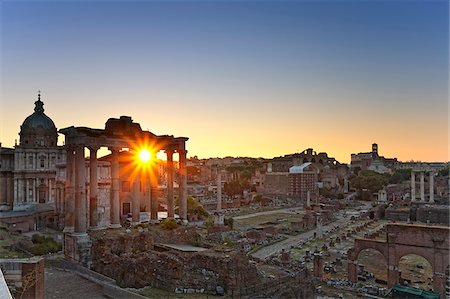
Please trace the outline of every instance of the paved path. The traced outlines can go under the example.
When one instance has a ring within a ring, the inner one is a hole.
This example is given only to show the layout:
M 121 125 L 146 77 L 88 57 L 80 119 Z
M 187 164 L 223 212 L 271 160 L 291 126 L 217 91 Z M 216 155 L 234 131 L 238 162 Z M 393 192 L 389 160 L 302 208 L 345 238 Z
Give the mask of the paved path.
M 103 294 L 103 289 L 98 285 L 88 280 L 81 277 L 75 273 L 54 268 L 45 268 L 45 299 L 75 299 L 79 298 L 86 299 L 99 299 L 110 298 Z
M 264 259 L 274 254 L 280 253 L 283 249 L 287 250 L 291 248 L 291 246 L 297 246 L 300 242 L 304 242 L 309 239 L 313 237 L 316 229 L 293 236 L 288 236 L 288 239 L 279 242 L 262 248 L 259 250 L 251 254 L 252 256 L 260 259 Z M 341 227 L 347 225 L 350 221 L 351 215 L 347 214 L 343 215 L 338 214 L 337 216 L 338 220 L 335 221 L 323 226 L 323 232 L 328 231 L 336 227 Z M 371 202 L 367 202 L 363 204 L 362 209 L 367 209 L 371 207 Z M 353 211 L 351 210 L 347 210 L 348 212 Z
M 239 220 L 254 217 L 262 215 L 266 215 L 280 213 L 286 213 L 297 214 L 295 213 L 305 210 L 301 207 L 293 207 L 289 208 L 286 208 L 282 209 L 265 211 L 261 212 L 257 212 L 255 213 L 238 216 L 233 217 L 234 220 Z

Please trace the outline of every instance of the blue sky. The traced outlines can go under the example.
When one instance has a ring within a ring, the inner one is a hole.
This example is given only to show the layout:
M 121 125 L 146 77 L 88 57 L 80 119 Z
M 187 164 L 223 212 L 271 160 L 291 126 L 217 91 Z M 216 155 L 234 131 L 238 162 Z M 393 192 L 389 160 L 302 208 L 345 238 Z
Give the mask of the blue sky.
M 351 153 L 369 150 L 371 142 L 379 142 L 381 153 L 405 160 L 448 160 L 448 78 L 449 12 L 448 1 L 426 1 L 94 1 L 5 1 L 1 3 L 1 51 L 2 98 L 0 105 L 0 140 L 3 144 L 12 145 L 23 120 L 32 111 L 37 89 L 42 89 L 46 111 L 59 128 L 72 125 L 103 127 L 107 118 L 130 115 L 144 127 L 158 134 L 171 134 L 191 137 L 188 144 L 191 155 L 208 156 L 242 155 L 271 157 L 313 147 L 319 151 L 325 151 L 342 161 L 348 161 Z

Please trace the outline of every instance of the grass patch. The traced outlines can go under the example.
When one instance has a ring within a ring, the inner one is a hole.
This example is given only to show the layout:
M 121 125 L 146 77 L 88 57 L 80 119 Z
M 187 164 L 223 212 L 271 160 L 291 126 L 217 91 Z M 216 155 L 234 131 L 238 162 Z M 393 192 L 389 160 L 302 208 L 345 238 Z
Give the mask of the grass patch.
M 32 237 L 33 246 L 31 248 L 31 252 L 35 255 L 44 255 L 50 253 L 54 253 L 62 250 L 62 245 L 61 243 L 57 243 L 53 238 L 44 236 L 38 234 L 34 234 Z
M 299 221 L 304 217 L 300 214 L 284 213 L 273 213 L 271 214 L 264 214 L 242 219 L 235 219 L 235 222 L 240 224 L 247 225 L 257 226 L 268 222 L 271 222 L 279 224 L 288 223 L 294 221 Z M 281 221 L 281 220 L 285 220 L 286 221 Z
M 266 244 L 262 245 L 257 245 L 248 252 L 247 254 L 252 254 L 259 250 L 263 248 L 274 244 L 285 240 L 288 239 L 287 237 L 283 236 L 282 238 L 278 239 Z
M 216 297 L 216 296 L 209 294 L 202 294 L 198 293 L 190 294 L 177 294 L 174 292 L 172 292 L 156 288 L 151 287 L 147 287 L 143 289 L 138 291 L 137 292 L 137 293 L 151 299 L 170 298 L 174 298 L 195 299 L 202 299 L 212 297 Z

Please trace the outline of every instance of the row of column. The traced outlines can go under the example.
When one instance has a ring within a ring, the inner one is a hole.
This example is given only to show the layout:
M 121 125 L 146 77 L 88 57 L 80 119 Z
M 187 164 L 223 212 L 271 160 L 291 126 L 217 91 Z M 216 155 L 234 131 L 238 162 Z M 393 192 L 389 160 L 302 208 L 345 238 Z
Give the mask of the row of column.
M 416 181 L 415 172 L 419 172 L 420 174 L 420 201 L 424 202 L 425 200 L 425 185 L 424 181 L 425 181 L 424 177 L 425 177 L 424 171 L 413 171 L 415 170 L 411 171 L 411 201 L 416 201 Z M 429 201 L 430 203 L 434 203 L 434 172 L 429 172 Z
M 98 147 L 90 147 L 90 159 L 89 188 L 90 196 L 89 200 L 90 206 L 89 213 L 87 212 L 86 175 L 84 152 L 84 146 L 79 146 L 75 147 L 68 147 L 67 152 L 65 196 L 65 232 L 86 233 L 88 222 L 91 228 L 97 227 L 98 223 L 98 181 L 97 166 L 98 168 L 97 155 Z M 139 223 L 140 209 L 140 179 L 145 178 L 149 181 L 148 191 L 149 197 L 147 206 L 151 205 L 150 209 L 150 217 L 153 221 L 158 219 L 158 203 L 157 199 L 158 183 L 158 167 L 157 163 L 151 163 L 148 174 L 142 173 L 138 174 L 133 178 L 132 187 L 132 220 L 133 224 Z M 111 181 L 110 204 L 111 211 L 110 218 L 110 228 L 116 228 L 121 227 L 120 220 L 120 195 L 119 191 L 120 185 L 119 152 L 119 148 L 109 148 L 111 151 Z M 187 191 L 186 150 L 177 150 L 179 157 L 179 177 L 180 218 L 187 221 Z M 173 181 L 174 175 L 173 156 L 174 150 L 166 150 L 168 167 L 168 184 L 167 200 L 168 218 L 174 218 L 174 202 Z M 155 161 L 156 157 L 153 152 L 151 160 Z
M 54 194 L 55 186 L 55 180 L 51 178 L 45 178 L 43 183 L 44 187 L 43 191 L 45 191 L 44 197 L 40 199 L 39 191 L 41 187 L 40 178 L 13 178 L 11 177 L 7 184 L 8 190 L 12 185 L 14 189 L 7 192 L 14 192 L 13 196 L 15 204 L 32 203 L 39 203 L 43 200 L 45 202 L 53 202 L 55 198 Z

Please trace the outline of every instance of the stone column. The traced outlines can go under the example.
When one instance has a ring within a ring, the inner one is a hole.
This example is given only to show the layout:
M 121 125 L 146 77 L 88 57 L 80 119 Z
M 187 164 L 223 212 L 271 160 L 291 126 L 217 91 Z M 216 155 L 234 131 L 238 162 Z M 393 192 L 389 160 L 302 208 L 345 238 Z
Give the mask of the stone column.
M 136 225 L 140 223 L 140 185 L 139 174 L 135 172 L 134 176 L 135 176 L 132 180 L 132 225 Z
M 73 232 L 75 224 L 75 197 L 74 193 L 75 177 L 75 157 L 73 148 L 67 146 L 66 170 L 65 193 L 64 203 L 65 207 L 64 226 L 64 232 Z
M 185 150 L 178 150 L 179 156 L 179 176 L 180 180 L 179 185 L 180 210 L 180 217 L 182 220 L 187 222 L 187 182 L 186 161 L 186 157 L 187 151 Z
M 30 196 L 30 179 L 26 179 L 26 186 L 25 199 L 27 203 L 32 202 L 32 198 Z
M 308 189 L 307 194 L 306 206 L 309 208 L 311 205 L 310 196 L 311 198 L 310 193 L 310 192 Z
M 111 212 L 111 228 L 121 228 L 120 219 L 120 208 L 119 185 L 119 149 L 115 148 L 109 148 L 112 153 L 111 158 L 112 156 L 111 163 L 111 200 L 110 204 Z
M 346 178 L 344 178 L 344 189 L 343 187 L 344 191 L 343 189 L 344 194 L 347 194 L 349 192 L 349 188 L 348 179 Z
M 75 233 L 85 234 L 87 230 L 87 219 L 86 215 L 87 211 L 86 190 L 86 171 L 85 167 L 84 146 L 77 146 L 75 153 L 75 184 L 76 188 L 75 199 L 75 210 L 76 214 L 75 221 Z
M 13 198 L 14 194 L 13 193 L 14 186 L 13 185 L 13 179 L 12 175 L 7 177 L 7 189 L 6 187 L 7 205 L 11 208 L 12 208 Z
M 90 191 L 90 196 L 89 223 L 91 228 L 94 228 L 98 226 L 98 164 L 97 155 L 98 147 L 90 147 L 90 158 L 89 162 L 90 162 L 89 167 L 90 171 L 89 175 L 90 181 L 89 185 Z
M 151 163 L 150 176 L 150 185 L 151 207 L 151 220 L 153 220 L 157 221 L 158 219 L 158 184 L 159 186 L 158 177 L 158 166 L 156 154 L 157 153 L 151 152 L 151 161 L 153 161 L 153 163 Z
M 222 194 L 221 175 L 221 171 L 218 165 L 217 170 L 217 210 L 219 213 L 222 209 Z
M 13 207 L 15 203 L 17 203 L 16 199 L 18 198 L 18 179 L 14 178 L 13 181 L 14 179 L 14 195 L 12 199 L 13 202 L 11 206 Z
M 314 277 L 321 278 L 323 274 L 323 258 L 322 254 L 316 253 L 314 253 L 313 258 L 313 273 Z
M 423 202 L 425 201 L 425 197 L 424 182 L 424 173 L 422 170 L 420 173 L 420 193 L 421 201 Z
M 348 281 L 355 283 L 357 283 L 357 261 L 353 260 L 349 260 L 347 265 Z
M 415 201 L 415 191 L 416 187 L 415 184 L 416 186 L 415 177 L 415 173 L 412 169 L 411 174 L 411 201 Z
M 430 203 L 434 203 L 434 172 L 430 172 L 429 175 L 429 201 Z
M 34 179 L 33 180 L 33 201 L 36 202 L 37 202 L 37 195 L 38 179 L 36 178 Z M 73 184 L 72 185 L 73 187 Z
M 166 150 L 165 152 L 167 156 L 167 206 L 168 218 L 174 218 L 174 191 L 173 187 L 174 177 L 173 153 L 173 150 Z

